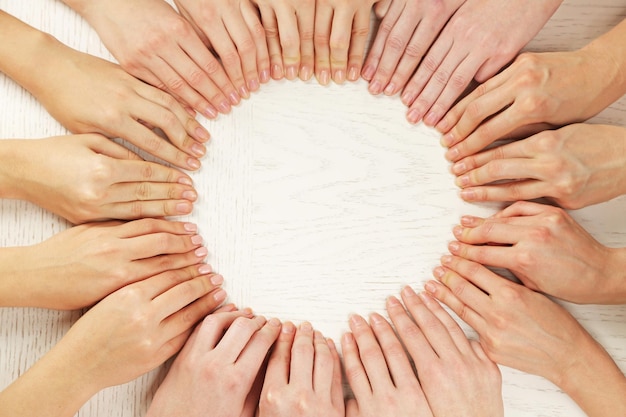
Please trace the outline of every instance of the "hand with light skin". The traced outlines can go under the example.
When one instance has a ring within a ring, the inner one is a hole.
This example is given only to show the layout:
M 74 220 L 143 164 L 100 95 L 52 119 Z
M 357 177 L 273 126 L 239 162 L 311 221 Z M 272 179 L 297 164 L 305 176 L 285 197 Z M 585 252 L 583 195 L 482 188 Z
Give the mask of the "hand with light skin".
M 271 64 L 271 77 L 276 80 L 285 77 L 289 80 L 294 80 L 299 76 L 302 80 L 307 81 L 312 77 L 315 67 L 315 53 L 313 39 L 315 24 L 315 10 L 316 4 L 315 0 L 253 0 L 258 7 L 264 27 Z
M 75 323 L 59 343 L 31 368 L 0 394 L 0 414 L 4 415 L 66 417 L 72 417 L 88 399 L 104 388 L 128 382 L 157 367 L 181 349 L 197 322 L 214 310 L 224 301 L 226 294 L 211 283 L 211 275 L 196 275 L 194 266 L 179 270 L 168 271 L 124 287 L 111 294 L 92 308 Z
M 338 84 L 342 84 L 345 80 L 356 81 L 359 77 L 362 68 L 366 43 L 370 28 L 370 14 L 377 0 L 316 0 L 315 9 L 315 28 L 314 35 L 315 57 L 315 74 L 320 84 L 327 85 L 331 79 Z
M 455 241 L 448 244 L 451 254 L 486 265 L 508 269 L 529 288 L 575 303 L 616 304 L 626 303 L 626 276 L 623 269 L 626 264 L 626 248 L 607 248 L 592 237 L 562 209 L 546 205 L 529 202 L 518 202 L 487 219 L 471 216 L 462 216 L 460 225 L 454 228 Z
M 457 177 L 455 182 L 461 188 L 460 197 L 467 201 L 515 201 L 547 197 L 566 209 L 576 209 L 607 201 L 626 193 L 626 128 L 606 125 L 574 124 L 552 131 L 544 131 L 528 138 L 487 150 L 465 158 L 452 166 L 451 170 Z
M 64 136 L 35 140 L 0 140 L 0 197 L 30 201 L 76 224 L 109 219 L 131 219 L 189 214 L 197 197 L 189 176 L 175 169 L 143 160 L 127 149 L 98 134 Z
M 115 64 L 69 48 L 51 37 L 0 11 L 0 32 L 12 41 L 0 44 L 0 69 L 33 94 L 54 118 L 73 133 L 100 133 L 109 137 L 120 137 L 153 155 L 182 168 L 194 170 L 200 167 L 199 158 L 206 153 L 205 143 L 210 139 L 209 133 L 171 96 L 134 78 Z M 160 128 L 166 135 L 169 141 L 162 138 L 153 131 L 152 127 Z
M 563 0 L 551 0 L 536 2 L 517 2 L 502 0 L 466 0 L 449 20 L 422 60 L 415 73 L 403 90 L 401 97 L 403 103 L 409 107 L 407 118 L 409 122 L 416 123 L 421 120 L 428 126 L 435 126 L 469 85 L 472 79 L 483 82 L 493 76 L 517 54 L 540 30 L 560 5 Z
M 478 342 L 468 340 L 463 331 L 450 315 L 429 295 L 425 293 L 416 294 L 411 287 L 405 287 L 401 294 L 406 310 L 394 296 L 387 299 L 387 310 L 396 330 L 413 361 L 423 390 L 433 414 L 438 417 L 469 415 L 495 417 L 504 415 L 501 374 L 496 364 L 489 359 Z
M 259 417 L 345 417 L 341 369 L 341 364 L 335 345 L 331 339 L 325 339 L 319 331 L 314 331 L 310 323 L 304 321 L 297 330 L 293 324 L 288 322 L 283 324 L 282 331 L 273 349 L 268 363 L 259 404 Z
M 140 79 L 171 94 L 208 118 L 215 118 L 219 112 L 225 114 L 229 113 L 232 105 L 238 104 L 241 99 L 222 66 L 197 35 L 190 23 L 163 0 L 135 0 L 131 2 L 123 0 L 64 0 L 62 1 L 76 11 L 92 25 L 105 45 L 126 71 Z
M 433 413 L 401 343 L 387 321 L 377 313 L 372 313 L 369 325 L 361 316 L 353 315 L 350 319 L 350 332 L 344 334 L 341 342 L 346 376 L 354 395 L 346 404 L 346 417 L 378 417 L 383 416 L 406 417 L 412 416 L 433 417 Z
M 249 309 L 241 311 L 215 313 L 207 317 L 202 324 L 197 327 L 177 357 L 163 382 L 157 391 L 148 411 L 147 417 L 171 416 L 208 417 L 253 417 L 258 404 L 258 396 L 250 395 L 255 381 L 263 365 L 270 348 L 279 335 L 281 328 L 280 320 L 273 318 L 268 321 L 260 316 L 254 317 Z
M 482 265 L 454 256 L 444 256 L 440 267 L 435 268 L 434 275 L 440 282 L 428 281 L 425 285 L 426 290 L 449 307 L 463 320 L 478 332 L 482 347 L 489 358 L 497 363 L 546 378 L 559 387 L 567 394 L 591 417 L 621 416 L 626 415 L 626 379 L 611 357 L 565 309 L 542 295 L 493 273 Z
M 211 266 L 200 262 L 207 256 L 207 250 L 203 245 L 195 224 L 155 219 L 143 219 L 127 223 L 117 222 L 92 223 L 74 227 L 63 231 L 43 242 L 32 246 L 0 248 L 0 306 L 31 307 L 71 310 L 90 306 L 122 287 L 166 271 L 190 267 L 191 273 L 205 275 L 211 273 Z M 221 285 L 221 275 L 213 275 L 211 279 L 214 285 Z M 197 269 L 191 272 L 193 266 Z
M 545 124 L 556 126 L 583 121 L 595 115 L 626 93 L 626 52 L 622 40 L 626 34 L 626 20 L 609 32 L 579 50 L 569 52 L 525 53 L 519 56 L 512 65 L 480 86 L 454 106 L 436 126 L 444 134 L 441 143 L 449 149 L 445 156 L 452 161 L 456 161 L 480 151 L 495 141 L 510 136 L 514 137 L 534 133 Z
M 384 11 L 384 15 L 366 59 L 362 73 L 363 78 L 370 81 L 369 90 L 372 94 L 380 94 L 393 95 L 402 90 L 437 36 L 448 20 L 465 0 L 430 0 L 426 1 L 416 0 L 392 0 Z
M 258 90 L 261 82 L 268 82 L 270 78 L 269 73 L 270 62 L 267 48 L 265 31 L 259 19 L 257 10 L 251 0 L 174 0 L 179 11 L 189 22 L 205 45 L 212 47 L 220 58 L 225 70 L 241 98 L 249 98 L 250 93 Z

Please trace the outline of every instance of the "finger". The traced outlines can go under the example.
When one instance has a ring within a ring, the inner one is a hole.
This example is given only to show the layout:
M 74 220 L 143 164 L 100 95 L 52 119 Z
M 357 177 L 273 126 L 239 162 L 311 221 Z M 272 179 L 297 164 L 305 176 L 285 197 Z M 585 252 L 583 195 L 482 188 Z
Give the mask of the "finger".
M 242 15 L 249 29 L 252 39 L 255 44 L 256 52 L 256 65 L 258 73 L 253 77 L 245 76 L 248 81 L 248 87 L 251 92 L 257 91 L 260 87 L 260 82 L 265 82 L 269 81 L 270 75 L 270 62 L 268 49 L 266 41 L 266 34 L 256 9 L 251 2 L 247 2 L 242 5 Z
M 507 247 L 486 245 L 476 246 L 467 244 L 460 242 L 450 242 L 448 248 L 451 254 L 485 265 L 502 268 L 511 269 L 515 268 L 515 260 L 511 248 Z
M 326 2 L 316 1 L 315 28 L 314 38 L 315 60 L 315 74 L 318 81 L 321 85 L 327 85 L 330 81 L 330 40 L 332 28 L 333 16 L 333 10 Z
M 555 197 L 550 185 L 542 181 L 534 180 L 523 180 L 521 181 L 515 181 L 493 185 L 473 187 L 464 189 L 460 192 L 460 197 L 464 200 L 469 202 L 488 201 L 510 201 L 529 200 L 544 197 Z
M 375 4 L 374 9 L 376 17 L 380 19 L 384 18 L 387 14 L 389 12 L 390 6 L 393 6 L 394 2 L 391 0 L 380 0 Z
M 362 77 L 368 81 L 372 81 L 378 70 L 382 56 L 386 51 L 386 47 L 395 47 L 387 43 L 394 43 L 388 41 L 390 34 L 404 10 L 404 6 L 399 2 L 391 2 L 387 12 L 379 25 L 378 29 L 367 56 L 362 73 Z M 382 83 L 380 87 L 375 90 L 382 90 Z M 372 86 L 370 85 L 370 92 L 372 92 Z M 374 8 L 378 7 L 379 2 Z
M 483 165 L 456 178 L 455 182 L 457 186 L 464 188 L 492 183 L 496 181 L 506 180 L 533 179 L 541 180 L 545 178 L 542 171 L 545 165 L 532 159 L 526 159 L 517 158 L 513 159 L 502 159 L 492 160 Z M 526 198 L 518 198 L 521 200 Z
M 124 160 L 128 160 L 143 161 L 143 159 L 136 154 L 125 147 L 116 143 L 109 139 L 103 136 L 90 134 L 91 135 L 78 135 L 80 136 L 89 138 L 89 145 L 92 150 L 96 152 L 110 157 L 115 159 Z
M 146 235 L 154 233 L 168 233 L 176 235 L 196 235 L 198 230 L 197 225 L 193 223 L 172 221 L 160 219 L 142 219 L 124 223 L 117 229 L 117 235 L 121 238 L 129 238 Z
M 488 243 L 507 244 L 512 245 L 518 243 L 526 236 L 527 227 L 490 221 L 487 221 L 482 224 L 475 227 L 464 227 L 458 225 L 454 227 L 453 232 L 456 238 L 465 243 L 472 244 L 484 244 Z
M 372 389 L 369 380 L 362 362 L 360 358 L 358 347 L 353 334 L 348 332 L 343 335 L 341 342 L 346 376 L 348 382 L 357 401 L 366 401 L 372 394 Z M 352 405 L 348 402 L 348 409 L 349 411 Z
M 297 78 L 300 66 L 300 41 L 298 27 L 298 23 L 295 11 L 290 8 L 284 8 L 282 7 L 275 10 L 276 16 L 278 23 L 278 29 L 280 36 L 280 43 L 282 51 L 282 57 L 284 68 L 286 78 L 290 80 Z
M 124 160 L 112 160 L 115 169 L 112 169 L 111 176 L 112 183 L 138 182 L 159 183 L 176 183 L 186 185 L 191 185 L 191 180 L 189 176 L 176 169 L 172 168 L 156 163 L 144 161 Z
M 402 340 L 409 354 L 415 362 L 422 362 L 431 363 L 438 358 L 422 331 L 411 318 L 403 306 L 397 298 L 391 296 L 387 298 L 386 306 L 389 316 L 393 323 L 399 336 Z
M 350 328 L 355 338 L 358 347 L 361 360 L 364 366 L 371 385 L 374 392 L 384 392 L 394 385 L 381 348 L 370 327 L 362 317 L 357 315 L 352 315 L 350 319 Z
M 271 77 L 276 80 L 281 79 L 284 75 L 284 69 L 282 59 L 282 49 L 280 43 L 280 37 L 277 19 L 273 9 L 262 5 L 260 7 L 261 19 L 265 32 L 271 68 Z
M 463 331 L 451 316 L 426 292 L 421 292 L 418 296 L 409 286 L 403 293 L 403 297 L 414 302 L 418 302 L 427 309 L 418 309 L 421 314 L 420 319 L 415 321 L 423 328 L 426 337 L 433 348 L 438 352 L 439 356 L 449 355 L 453 352 L 457 352 L 464 353 L 470 351 L 471 347 L 467 338 Z M 425 328 L 419 323 L 423 321 Z
M 197 199 L 197 193 L 191 186 L 173 183 L 164 183 L 138 182 L 136 183 L 122 183 L 114 184 L 109 187 L 107 198 L 114 203 L 119 203 L 139 201 L 170 200 L 186 200 L 194 203 Z
M 102 206 L 102 212 L 105 218 L 111 218 L 129 220 L 139 219 L 147 217 L 161 217 L 185 215 L 190 214 L 193 208 L 193 203 L 188 200 L 158 200 L 140 201 L 138 200 L 129 202 L 113 203 Z
M 186 253 L 200 247 L 202 243 L 202 238 L 198 235 L 177 235 L 166 233 L 153 233 L 124 240 L 123 243 L 126 248 L 129 255 L 134 260 L 146 259 L 163 254 L 177 254 Z
M 482 316 L 490 300 L 489 295 L 498 291 L 503 283 L 505 279 L 495 274 L 479 264 L 459 257 L 446 255 L 441 258 L 442 267 L 435 268 L 434 275 L 441 283 L 450 288 L 459 299 L 468 305 Z
M 356 13 L 354 17 L 354 21 L 352 25 L 352 30 L 348 54 L 347 71 L 347 79 L 350 81 L 356 81 L 360 74 L 364 59 L 365 49 L 370 29 L 370 8 L 360 8 Z M 344 78 L 344 74 L 335 74 L 335 82 L 342 83 Z
M 300 42 L 301 65 L 299 74 L 302 81 L 308 81 L 312 76 L 314 72 L 315 64 L 314 35 L 315 31 L 315 0 L 305 0 L 299 2 L 296 12 L 298 23 Z
M 284 387 L 289 383 L 289 375 L 291 364 L 291 351 L 296 331 L 295 326 L 290 322 L 283 323 L 281 332 L 273 349 L 269 360 L 265 376 L 264 389 L 263 397 L 273 392 L 273 388 Z M 273 401 L 274 399 L 268 397 L 268 400 Z
M 353 27 L 355 15 L 355 11 L 345 7 L 335 9 L 332 26 L 329 44 L 330 48 L 330 63 L 332 78 L 337 83 L 342 83 L 345 81 L 349 49 L 351 44 L 351 31 Z M 359 51 L 351 51 L 357 57 L 359 56 Z M 363 28 L 355 28 L 361 31 Z M 369 21 L 367 27 L 369 30 Z M 360 54 L 362 58 L 363 51 Z
M 254 333 L 248 344 L 243 351 L 237 360 L 237 366 L 256 377 L 271 347 L 279 336 L 281 329 L 281 322 L 276 318 L 270 318 L 260 330 Z M 249 391 L 254 380 L 252 378 L 250 385 L 247 389 Z
M 342 371 L 341 362 L 335 344 L 333 340 L 327 337 L 327 343 L 329 347 L 331 354 L 333 362 L 333 369 L 331 391 L 331 398 L 332 404 L 336 407 L 343 408 L 344 402 L 344 397 L 342 379 Z
M 207 264 L 201 264 L 207 253 L 206 248 L 202 247 L 190 251 L 186 253 L 176 254 L 158 255 L 154 257 L 137 261 L 133 261 L 132 266 L 134 272 L 128 272 L 129 278 L 135 278 L 130 282 L 135 282 L 165 271 L 178 269 L 193 265 L 198 265 L 198 274 L 208 274 L 212 272 L 211 266 Z M 214 285 L 219 285 L 222 283 L 214 279 Z M 217 275 L 214 277 L 222 280 L 221 276 Z
M 402 345 L 389 324 L 383 317 L 374 312 L 370 317 L 370 321 L 371 327 L 381 348 L 390 372 L 392 378 L 395 383 L 396 387 L 403 386 L 415 386 L 417 380 L 413 372 L 412 367 Z
M 333 369 L 334 368 L 333 359 L 328 343 L 320 331 L 315 331 L 313 343 L 314 347 L 313 378 L 313 391 L 322 398 L 327 398 L 330 400 L 332 395 Z
M 455 314 L 479 333 L 483 333 L 485 330 L 487 325 L 485 319 L 471 307 L 463 302 L 453 291 L 452 289 L 436 281 L 428 281 L 425 286 L 430 295 L 449 307 Z
M 544 213 L 551 208 L 545 205 L 532 202 L 524 201 L 518 201 L 501 211 L 497 213 L 492 217 L 497 218 L 516 217 L 527 216 L 534 216 L 539 215 Z
M 453 164 L 451 170 L 453 174 L 460 176 L 485 165 L 492 161 L 499 160 L 528 160 L 532 159 L 533 155 L 528 145 L 529 140 L 518 141 L 499 146 L 494 147 L 474 155 L 468 156 Z
M 245 98 L 249 98 L 249 91 L 253 88 L 258 89 L 259 83 L 259 71 L 257 67 L 257 45 L 252 36 L 250 28 L 255 27 L 257 31 L 261 33 L 263 39 L 265 36 L 262 26 L 254 14 L 247 16 L 251 21 L 249 25 L 246 20 L 242 10 L 237 10 L 229 9 L 224 16 L 227 31 L 235 43 L 240 60 L 241 68 L 243 72 L 244 84 L 237 89 L 241 97 Z M 244 24 L 241 24 L 242 19 Z
M 305 389 L 311 389 L 313 382 L 313 371 L 314 349 L 313 342 L 314 332 L 310 323 L 304 321 L 300 326 L 296 333 L 295 339 L 292 348 L 292 357 L 290 375 L 290 382 L 296 386 Z
M 254 334 L 260 330 L 268 322 L 263 316 L 256 316 L 251 318 L 240 317 L 235 320 L 224 335 L 222 339 L 215 348 L 215 352 L 220 355 L 225 363 L 231 364 L 236 362 L 246 347 L 250 342 Z
M 153 300 L 156 309 L 162 313 L 163 319 L 181 310 L 195 301 L 212 293 L 205 301 L 212 303 L 213 307 L 211 310 L 219 306 L 226 296 L 224 291 L 211 281 L 215 274 L 198 276 L 194 278 L 177 284 L 164 290 L 161 286 L 161 293 L 156 296 Z M 183 317 L 184 321 L 189 319 Z M 161 285 L 168 285 L 167 282 Z
M 198 267 L 194 266 L 190 266 L 180 269 L 167 271 L 138 282 L 133 284 L 133 288 L 145 295 L 146 298 L 153 300 L 160 295 L 165 293 L 170 289 L 178 285 L 189 281 L 200 276 L 198 273 Z
M 206 352 L 214 349 L 222 338 L 227 330 L 237 318 L 241 317 L 250 319 L 252 316 L 252 312 L 248 309 L 227 312 L 221 313 L 215 312 L 206 316 L 198 328 L 195 344 L 201 347 L 202 351 Z

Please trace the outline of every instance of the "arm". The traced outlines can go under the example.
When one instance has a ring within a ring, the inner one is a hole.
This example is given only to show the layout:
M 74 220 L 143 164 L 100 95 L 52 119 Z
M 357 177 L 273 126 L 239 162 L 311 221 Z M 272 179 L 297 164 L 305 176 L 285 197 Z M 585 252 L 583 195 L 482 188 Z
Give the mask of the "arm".
M 209 133 L 171 96 L 132 77 L 115 64 L 71 49 L 53 38 L 0 11 L 0 35 L 4 41 L 0 44 L 0 69 L 33 94 L 58 121 L 74 133 L 101 133 L 111 137 L 120 137 L 148 152 L 177 166 L 192 170 L 198 169 L 200 165 L 198 158 L 207 152 L 204 143 L 209 140 Z M 146 125 L 159 128 L 167 135 L 169 141 L 164 140 Z

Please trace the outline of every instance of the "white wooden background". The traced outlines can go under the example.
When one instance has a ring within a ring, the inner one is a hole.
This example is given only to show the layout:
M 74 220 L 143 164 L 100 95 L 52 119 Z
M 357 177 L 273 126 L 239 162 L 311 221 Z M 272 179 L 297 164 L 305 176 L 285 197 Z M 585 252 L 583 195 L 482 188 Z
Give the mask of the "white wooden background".
M 228 116 L 206 124 L 213 136 L 202 170 L 192 176 L 201 196 L 189 220 L 198 222 L 210 252 L 210 262 L 226 279 L 225 287 L 236 304 L 253 307 L 258 313 L 298 322 L 305 319 L 336 340 L 346 328 L 349 313 L 383 312 L 385 296 L 398 293 L 405 283 L 421 288 L 451 238 L 451 229 L 462 213 L 489 215 L 498 205 L 468 205 L 459 200 L 435 131 L 405 123 L 403 107 L 398 98 L 370 97 L 365 82 L 324 88 L 313 82 L 271 82 Z M 0 309 L 0 390 L 6 386 L 49 350 L 81 314 L 33 309 Z M 612 27 L 626 15 L 626 2 L 618 0 L 568 0 L 528 48 L 532 50 L 568 50 L 577 48 Z M 0 0 L 1 8 L 79 50 L 112 59 L 95 34 L 83 20 L 56 0 L 11 1 Z M 584 416 L 570 399 L 543 379 L 502 367 L 506 416 Z M 0 74 L 0 138 L 37 138 L 67 133 L 27 92 Z M 26 202 L 0 200 L 0 246 L 35 244 L 70 226 L 64 221 Z M 82 408 L 78 416 L 142 416 L 166 370 L 162 367 L 128 384 L 103 391 Z M 566 306 L 626 370 L 626 306 Z M 625 197 L 572 213 L 603 244 L 626 247 Z M 596 121 L 626 125 L 626 99 L 596 117 Z

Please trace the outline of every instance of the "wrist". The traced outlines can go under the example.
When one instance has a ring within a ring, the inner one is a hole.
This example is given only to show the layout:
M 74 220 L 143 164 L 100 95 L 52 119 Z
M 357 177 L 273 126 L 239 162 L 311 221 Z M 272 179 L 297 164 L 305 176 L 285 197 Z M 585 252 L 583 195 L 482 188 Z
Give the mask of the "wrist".
M 626 303 L 626 248 L 607 248 L 608 254 L 603 273 L 604 273 L 604 277 L 600 277 L 606 282 L 604 293 L 607 295 L 606 304 L 622 304 Z
M 0 198 L 7 199 L 25 199 L 25 194 L 26 188 L 23 181 L 25 175 L 29 169 L 28 164 L 28 158 L 25 158 L 24 148 L 27 143 L 26 140 L 0 140 L 0 160 L 3 162 L 0 165 Z

